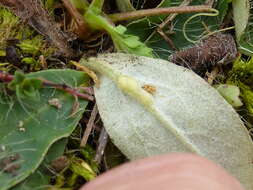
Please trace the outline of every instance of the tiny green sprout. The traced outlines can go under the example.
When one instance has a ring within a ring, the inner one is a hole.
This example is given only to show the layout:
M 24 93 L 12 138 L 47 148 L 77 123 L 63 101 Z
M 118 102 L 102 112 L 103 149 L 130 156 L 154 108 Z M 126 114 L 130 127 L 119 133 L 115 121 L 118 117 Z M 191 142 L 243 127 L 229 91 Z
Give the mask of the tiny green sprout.
M 215 87 L 218 92 L 225 98 L 227 102 L 231 104 L 232 106 L 237 108 L 238 107 L 242 106 L 243 104 L 240 99 L 239 97 L 240 93 L 240 89 L 237 86 L 233 85 L 223 84 L 219 84 L 221 85 L 216 85 Z
M 31 39 L 23 40 L 19 45 L 18 43 L 18 47 L 20 47 L 24 53 L 28 53 L 34 55 L 38 54 L 40 51 L 40 47 L 41 49 L 42 43 L 43 41 L 41 36 L 38 35 L 35 37 L 30 40 Z
M 22 40 L 20 44 L 17 44 L 17 46 L 21 49 L 23 53 L 31 54 L 33 56 L 44 55 L 42 56 L 46 57 L 53 53 L 56 50 L 52 47 L 47 47 L 47 43 L 46 40 L 43 39 L 41 35 L 37 35 L 34 37 L 32 37 L 29 39 Z
M 28 78 L 22 73 L 17 71 L 15 74 L 14 79 L 8 84 L 8 88 L 12 90 L 15 90 L 16 92 L 17 97 L 22 98 L 27 98 L 35 100 L 39 100 L 40 96 L 39 94 L 39 90 L 42 86 L 42 82 L 40 79 L 34 78 Z
M 230 75 L 227 81 L 227 84 L 232 84 L 237 86 L 240 90 L 240 97 L 245 107 L 250 115 L 252 115 L 253 113 L 253 90 L 252 86 L 253 82 L 253 58 L 251 58 L 247 60 L 245 60 L 240 57 L 239 56 L 233 64 L 233 67 L 231 72 L 229 73 Z
M 85 161 L 77 157 L 72 157 L 70 161 L 71 161 L 70 164 L 70 168 L 74 174 L 79 175 L 77 176 L 81 176 L 88 181 L 89 181 L 95 178 L 96 177 L 96 173 L 90 165 Z

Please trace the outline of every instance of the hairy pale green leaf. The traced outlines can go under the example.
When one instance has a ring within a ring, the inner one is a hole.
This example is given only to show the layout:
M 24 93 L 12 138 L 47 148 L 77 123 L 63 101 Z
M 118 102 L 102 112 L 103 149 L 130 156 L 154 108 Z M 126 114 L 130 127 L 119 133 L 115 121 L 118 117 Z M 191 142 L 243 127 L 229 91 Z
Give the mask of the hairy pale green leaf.
M 40 88 L 40 101 L 34 101 L 31 99 L 20 99 L 13 95 L 9 95 L 10 91 L 1 84 L 0 105 L 0 185 L 1 183 L 0 190 L 8 189 L 24 179 L 34 172 L 41 162 L 46 154 L 50 146 L 56 141 L 61 138 L 69 136 L 76 126 L 88 102 L 79 99 L 80 106 L 78 111 L 74 116 L 70 117 L 72 110 L 74 99 L 71 95 L 65 92 L 51 88 Z M 87 76 L 81 72 L 70 70 L 49 70 L 28 74 L 26 77 L 34 78 L 39 77 L 54 82 L 62 84 L 66 84 L 70 86 L 77 87 L 87 82 Z M 49 100 L 54 98 L 59 100 L 61 107 L 57 108 L 49 104 Z
M 239 117 L 232 107 L 224 99 L 219 93 L 201 78 L 191 71 L 187 69 L 163 60 L 119 54 L 107 54 L 87 61 L 83 60 L 81 63 L 103 74 L 100 78 L 101 82 L 100 88 L 95 88 L 95 94 L 100 114 L 107 131 L 115 144 L 119 147 L 121 151 L 131 159 L 135 159 L 143 157 L 171 152 L 190 152 L 198 154 L 211 159 L 225 168 L 233 175 L 238 178 L 243 185 L 248 189 L 252 189 L 252 184 L 253 170 L 252 166 L 253 150 L 252 142 L 247 131 Z

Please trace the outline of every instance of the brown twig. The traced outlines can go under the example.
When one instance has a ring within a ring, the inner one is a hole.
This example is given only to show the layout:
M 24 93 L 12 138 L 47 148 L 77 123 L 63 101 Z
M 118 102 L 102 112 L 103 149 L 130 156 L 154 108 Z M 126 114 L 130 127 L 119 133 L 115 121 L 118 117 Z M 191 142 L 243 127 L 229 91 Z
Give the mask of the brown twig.
M 157 31 L 158 34 L 160 34 L 172 49 L 175 50 L 177 49 L 172 40 L 163 32 L 163 28 L 170 23 L 172 23 L 173 19 L 178 15 L 178 13 L 175 13 L 171 14 L 158 26 L 156 31 L 152 32 L 155 33 Z M 184 7 L 189 5 L 192 0 L 185 0 L 178 6 L 180 7 Z M 153 35 L 152 33 L 151 36 Z
M 158 28 L 157 31 L 158 35 L 159 33 L 160 35 L 168 44 L 173 50 L 177 50 L 177 49 L 172 40 L 164 33 L 162 29 Z
M 41 79 L 42 82 L 44 86 L 46 86 L 53 87 L 57 89 L 62 90 L 71 94 L 79 98 L 85 99 L 90 101 L 94 101 L 94 97 L 90 95 L 79 92 L 78 90 L 68 86 L 65 84 L 60 84 L 54 83 L 50 81 L 43 79 Z
M 96 87 L 99 88 L 100 82 L 97 76 L 94 71 L 91 70 L 77 62 L 73 61 L 69 61 L 71 62 L 69 63 L 74 65 L 79 69 L 84 72 L 91 77 L 94 82 Z
M 189 6 L 175 7 L 161 8 L 149 9 L 133 11 L 130 12 L 118 13 L 108 15 L 109 18 L 114 22 L 124 21 L 127 20 L 141 18 L 147 16 L 165 15 L 173 13 L 185 13 L 204 12 L 213 12 L 213 9 L 209 6 L 204 5 L 200 5 L 198 6 Z
M 43 79 L 40 78 L 39 80 L 41 80 L 43 86 L 52 87 L 56 89 L 62 90 L 73 95 L 73 96 L 77 96 L 76 97 L 91 101 L 94 101 L 94 97 L 88 94 L 85 94 L 78 91 L 78 90 L 71 87 L 65 84 L 60 84 L 56 83 Z M 0 72 L 0 81 L 3 82 L 9 83 L 10 82 L 14 79 L 14 76 L 4 72 Z
M 89 28 L 85 22 L 82 16 L 78 11 L 72 4 L 69 0 L 62 0 L 63 3 L 65 7 L 68 11 L 69 13 L 72 17 L 77 25 L 78 29 L 76 32 L 77 32 L 78 36 L 82 39 L 87 39 L 91 34 L 91 30 L 90 32 Z
M 216 77 L 217 77 L 220 70 L 219 66 L 215 66 L 211 72 L 209 74 L 207 71 L 206 76 L 207 77 L 206 80 L 210 85 L 213 85 L 213 83 Z
M 95 104 L 91 113 L 91 115 L 87 124 L 86 127 L 84 134 L 81 140 L 80 147 L 85 147 L 86 144 L 88 140 L 88 138 L 90 134 L 93 127 L 94 122 L 97 114 L 98 114 L 98 110 L 96 104 Z
M 162 29 L 163 28 L 169 23 L 173 21 L 172 20 L 179 14 L 177 13 L 172 13 L 174 14 L 170 14 L 158 27 Z M 185 0 L 178 6 L 180 7 L 184 7 L 189 5 L 192 0 Z
M 103 154 L 104 154 L 104 151 L 106 147 L 108 141 L 108 137 L 109 137 L 107 132 L 106 131 L 104 127 L 103 127 L 100 133 L 99 140 L 98 139 L 99 144 L 97 148 L 96 153 L 94 160 L 99 164 L 101 162 Z

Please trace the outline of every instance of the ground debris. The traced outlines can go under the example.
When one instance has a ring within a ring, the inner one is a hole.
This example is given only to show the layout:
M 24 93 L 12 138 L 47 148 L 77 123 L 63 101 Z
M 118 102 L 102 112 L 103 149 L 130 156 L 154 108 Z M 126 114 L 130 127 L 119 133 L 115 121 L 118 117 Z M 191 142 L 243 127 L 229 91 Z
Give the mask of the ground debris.
M 177 52 L 173 54 L 169 57 L 169 61 L 170 61 L 174 63 L 188 68 L 199 74 L 204 73 L 211 67 L 221 64 L 229 63 L 230 62 L 234 61 L 237 56 L 237 50 L 235 42 L 232 36 L 233 35 L 227 34 L 217 33 L 201 40 L 200 43 L 193 47 L 183 50 Z
M 9 9 L 24 22 L 26 23 L 26 22 L 31 26 L 39 33 L 42 35 L 50 42 L 56 47 L 59 49 L 60 53 L 67 57 L 72 56 L 73 56 L 73 51 L 68 45 L 68 41 L 72 40 L 67 34 L 62 31 L 49 15 L 47 11 L 43 8 L 42 2 L 37 0 L 0 0 L 0 5 L 2 5 L 8 8 Z

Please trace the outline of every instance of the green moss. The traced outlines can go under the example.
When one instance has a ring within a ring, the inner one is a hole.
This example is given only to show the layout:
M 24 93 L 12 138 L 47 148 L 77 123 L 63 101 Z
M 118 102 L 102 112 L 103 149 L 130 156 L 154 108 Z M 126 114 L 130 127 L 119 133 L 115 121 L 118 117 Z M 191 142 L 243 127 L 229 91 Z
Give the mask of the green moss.
M 0 7 L 0 29 L 1 27 L 0 34 L 0 48 L 3 49 L 6 45 L 6 40 L 11 38 L 15 38 L 18 34 L 18 29 L 20 25 L 20 23 L 19 19 L 15 16 L 9 11 L 7 9 L 3 8 Z
M 235 81 L 239 80 L 240 81 L 247 85 L 252 86 L 253 86 L 253 57 L 248 60 L 244 60 L 239 57 L 234 63 L 232 68 L 230 80 Z
M 23 40 L 20 44 L 16 45 L 21 49 L 23 53 L 31 54 L 32 56 L 41 55 L 41 54 L 44 55 L 45 58 L 54 52 L 54 48 L 50 47 L 47 47 L 47 45 L 42 37 L 43 36 L 37 35 L 36 36 L 30 39 Z
M 252 88 L 251 88 L 248 86 L 240 82 L 241 83 L 238 83 L 239 88 L 241 89 L 241 93 L 240 95 L 242 98 L 246 108 L 248 111 L 249 115 L 253 115 L 253 92 Z
M 87 144 L 81 151 L 81 153 L 85 159 L 85 160 L 90 166 L 95 173 L 98 173 L 99 171 L 98 165 L 94 160 L 95 155 L 96 153 L 92 148 L 92 147 Z
M 94 179 L 97 175 L 99 171 L 98 166 L 98 165 L 94 160 L 95 155 L 96 153 L 93 149 L 92 147 L 87 144 L 85 147 L 80 149 L 80 151 L 71 151 L 66 153 L 68 158 L 69 163 L 67 167 L 59 173 L 57 175 L 55 178 L 55 182 L 53 186 L 54 188 L 63 189 L 67 188 L 74 189 L 78 189 L 85 179 L 85 181 L 88 181 Z M 75 141 L 78 142 L 78 147 L 77 145 L 78 148 L 80 143 L 81 142 L 76 139 L 72 139 L 72 140 L 68 142 L 76 148 Z M 78 133 L 78 129 L 77 131 L 76 129 L 74 133 Z M 73 147 L 70 149 L 73 150 Z
M 52 11 L 56 2 L 58 2 L 58 0 L 43 0 L 44 4 L 46 9 L 50 12 Z
M 230 76 L 227 82 L 229 84 L 233 84 L 239 87 L 240 91 L 240 96 L 242 100 L 247 111 L 248 116 L 251 116 L 252 118 L 253 112 L 253 57 L 247 60 L 245 60 L 240 57 L 234 62 L 232 70 L 230 73 Z
M 23 24 L 18 17 L 17 17 L 13 14 L 7 9 L 0 7 L 0 29 L 1 27 L 0 34 L 0 54 L 1 56 L 5 56 L 5 48 L 9 45 L 8 42 L 9 39 L 15 39 L 19 41 L 20 42 L 16 45 L 21 49 L 20 54 L 23 55 L 23 58 L 30 57 L 35 58 L 37 61 L 38 57 L 38 56 L 42 55 L 46 58 L 52 54 L 53 52 L 54 54 L 55 49 L 49 46 L 45 39 L 41 35 L 36 33 L 33 29 L 26 24 Z M 27 61 L 22 62 L 27 64 Z M 50 1 L 51 3 L 55 1 Z
M 88 163 L 81 159 L 76 157 L 74 157 L 69 160 L 71 160 L 70 167 L 71 171 L 75 174 L 73 175 L 82 176 L 85 180 L 89 181 L 95 178 L 96 177 L 96 173 Z

